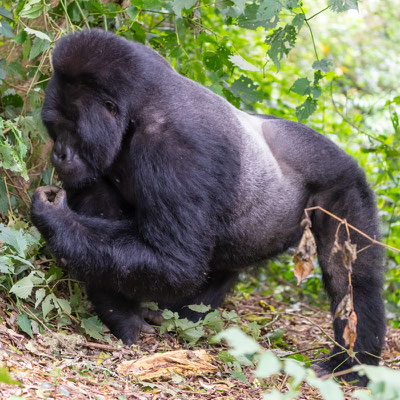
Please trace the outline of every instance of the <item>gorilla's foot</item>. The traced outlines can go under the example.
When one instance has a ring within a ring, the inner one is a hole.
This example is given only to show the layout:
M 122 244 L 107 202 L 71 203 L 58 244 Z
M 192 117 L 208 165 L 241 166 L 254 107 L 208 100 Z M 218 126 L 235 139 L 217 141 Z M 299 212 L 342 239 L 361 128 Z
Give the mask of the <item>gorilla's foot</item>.
M 320 361 L 312 364 L 311 369 L 315 372 L 317 377 L 322 378 L 328 378 L 337 371 L 338 373 L 336 377 L 339 381 L 344 381 L 351 385 L 365 387 L 368 383 L 368 379 L 365 375 L 361 376 L 356 372 L 350 372 L 341 374 L 339 373 L 345 369 L 341 368 L 339 372 L 338 366 L 328 359 L 324 361 Z M 350 364 L 347 369 L 351 368 Z

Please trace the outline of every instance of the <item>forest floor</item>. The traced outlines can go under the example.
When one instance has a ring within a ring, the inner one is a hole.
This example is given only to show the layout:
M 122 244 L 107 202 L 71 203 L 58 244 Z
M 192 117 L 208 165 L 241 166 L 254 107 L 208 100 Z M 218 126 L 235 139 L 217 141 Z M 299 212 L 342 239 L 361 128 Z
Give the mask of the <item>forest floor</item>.
M 242 382 L 233 378 L 226 364 L 219 360 L 218 353 L 225 347 L 221 345 L 211 345 L 204 341 L 185 352 L 189 362 L 198 360 L 197 349 L 205 350 L 206 358 L 200 362 L 198 369 L 195 363 L 193 369 L 189 369 L 184 373 L 167 373 L 157 379 L 147 381 L 125 374 L 130 369 L 126 362 L 141 359 L 147 356 L 188 348 L 172 334 L 142 334 L 139 343 L 135 346 L 130 347 L 122 345 L 115 339 L 110 342 L 88 342 L 81 336 L 72 333 L 64 334 L 56 334 L 48 331 L 31 339 L 16 332 L 3 322 L 0 326 L 0 363 L 8 367 L 11 377 L 21 385 L 0 383 L 0 399 L 20 400 L 25 399 L 116 399 L 120 400 L 169 399 L 261 399 L 264 391 L 275 387 L 281 391 L 287 391 L 287 376 L 282 375 L 269 379 L 267 387 L 261 387 L 259 381 L 253 377 L 253 369 L 247 367 L 242 370 L 248 382 Z M 276 311 L 276 315 L 261 332 L 259 342 L 264 348 L 269 348 L 268 332 L 284 328 L 281 344 L 275 344 L 273 350 L 277 355 L 303 354 L 313 360 L 321 349 L 330 347 L 329 335 L 332 335 L 331 320 L 329 313 L 302 303 L 297 303 L 300 307 L 294 308 L 273 298 L 254 293 L 250 295 L 228 300 L 225 306 L 235 308 L 240 316 L 251 315 L 261 315 L 265 310 L 265 304 Z M 383 357 L 383 364 L 400 369 L 400 331 L 389 327 Z M 318 392 L 304 383 L 300 399 L 320 399 Z M 350 393 L 354 388 L 343 385 L 344 394 Z M 163 361 L 167 368 L 172 361 L 166 357 Z

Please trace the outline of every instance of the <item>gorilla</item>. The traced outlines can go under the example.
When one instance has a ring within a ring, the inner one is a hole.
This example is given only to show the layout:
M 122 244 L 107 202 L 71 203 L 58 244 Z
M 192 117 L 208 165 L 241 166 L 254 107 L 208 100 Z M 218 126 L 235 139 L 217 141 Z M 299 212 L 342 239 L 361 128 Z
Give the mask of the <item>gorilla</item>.
M 277 255 L 299 242 L 303 229 L 300 224 L 306 207 L 321 206 L 349 222 L 372 237 L 380 237 L 375 201 L 364 174 L 353 159 L 325 137 L 302 124 L 266 115 L 252 115 L 237 109 L 207 88 L 180 75 L 156 52 L 144 46 L 100 30 L 85 30 L 59 39 L 53 54 L 54 72 L 46 90 L 42 119 L 54 144 L 51 160 L 63 184 L 63 190 L 53 186 L 41 188 L 32 197 L 31 217 L 56 257 L 63 259 L 71 272 L 86 284 L 88 295 L 97 313 L 113 334 L 127 344 L 135 343 L 140 332 L 152 330 L 145 320 L 153 322 L 161 317 L 141 307 L 142 302 L 153 301 L 195 321 L 199 316 L 186 305 L 202 303 L 218 307 L 244 268 Z M 357 361 L 344 351 L 343 331 L 347 321 L 334 319 L 335 344 L 329 357 L 316 366 L 320 374 L 345 370 L 360 362 L 377 366 L 385 335 L 384 307 L 381 293 L 383 277 L 382 256 L 379 246 L 371 246 L 359 254 L 353 266 L 352 278 L 354 305 L 358 318 L 356 343 Z M 331 255 L 338 222 L 317 210 L 310 213 L 325 287 L 330 298 L 332 316 L 348 290 L 348 274 L 339 255 Z M 372 244 L 354 232 L 352 239 L 360 249 Z M 366 384 L 366 378 L 349 372 L 344 378 Z M 340 244 L 347 238 L 339 234 Z

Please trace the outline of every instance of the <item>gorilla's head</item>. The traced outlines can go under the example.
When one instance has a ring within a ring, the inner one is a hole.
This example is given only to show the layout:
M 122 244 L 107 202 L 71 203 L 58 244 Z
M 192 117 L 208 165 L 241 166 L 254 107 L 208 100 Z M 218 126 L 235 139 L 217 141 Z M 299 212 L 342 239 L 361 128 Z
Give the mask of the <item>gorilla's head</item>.
M 143 81 L 137 71 L 143 70 L 139 66 L 144 46 L 127 41 L 115 35 L 99 30 L 86 30 L 79 33 L 67 36 L 58 42 L 53 53 L 54 73 L 48 85 L 42 112 L 42 119 L 54 143 L 51 158 L 57 172 L 67 187 L 77 187 L 86 185 L 98 177 L 112 164 L 119 152 L 124 136 L 131 125 L 134 118 L 135 99 L 143 98 L 143 94 L 135 88 L 135 81 Z

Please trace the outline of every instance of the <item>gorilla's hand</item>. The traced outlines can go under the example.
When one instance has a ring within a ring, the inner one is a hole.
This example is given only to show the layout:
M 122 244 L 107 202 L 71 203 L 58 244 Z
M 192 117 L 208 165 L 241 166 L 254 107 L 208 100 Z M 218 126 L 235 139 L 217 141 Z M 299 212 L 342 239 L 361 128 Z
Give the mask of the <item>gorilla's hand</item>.
M 67 214 L 69 214 L 69 210 L 66 199 L 66 192 L 57 186 L 49 185 L 50 186 L 39 187 L 34 194 L 32 198 L 31 209 L 31 219 L 33 223 L 39 230 L 46 239 L 48 239 L 52 227 L 57 226 L 57 222 Z
M 66 191 L 54 185 L 39 187 L 34 194 L 32 200 L 32 210 L 38 211 L 40 210 L 48 212 L 51 212 L 51 209 L 63 209 L 67 207 L 66 198 Z

